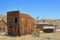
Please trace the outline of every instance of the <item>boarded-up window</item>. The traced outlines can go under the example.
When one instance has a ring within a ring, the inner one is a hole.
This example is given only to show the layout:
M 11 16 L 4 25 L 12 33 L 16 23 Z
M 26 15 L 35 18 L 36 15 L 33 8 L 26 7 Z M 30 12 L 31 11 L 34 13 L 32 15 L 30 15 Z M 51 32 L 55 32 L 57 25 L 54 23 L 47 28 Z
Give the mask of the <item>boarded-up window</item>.
M 12 28 L 12 26 L 9 27 Z

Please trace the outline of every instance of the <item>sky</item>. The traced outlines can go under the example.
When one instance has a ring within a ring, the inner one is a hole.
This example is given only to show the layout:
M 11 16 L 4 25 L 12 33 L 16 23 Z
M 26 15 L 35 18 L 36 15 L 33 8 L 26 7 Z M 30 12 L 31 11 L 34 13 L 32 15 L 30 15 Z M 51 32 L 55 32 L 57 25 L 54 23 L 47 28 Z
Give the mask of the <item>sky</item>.
M 13 11 L 18 10 L 22 13 L 24 13 L 28 14 L 34 18 L 38 17 L 41 18 L 49 18 L 60 19 L 60 0 L 0 0 L 0 14 L 5 15 L 6 15 L 8 11 Z

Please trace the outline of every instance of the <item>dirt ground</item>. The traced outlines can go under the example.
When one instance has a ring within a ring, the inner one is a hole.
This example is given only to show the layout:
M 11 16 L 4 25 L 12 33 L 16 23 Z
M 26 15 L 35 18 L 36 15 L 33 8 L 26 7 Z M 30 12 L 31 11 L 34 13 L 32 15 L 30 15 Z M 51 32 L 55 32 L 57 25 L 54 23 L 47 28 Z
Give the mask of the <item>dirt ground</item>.
M 29 35 L 18 37 L 14 37 L 4 36 L 0 36 L 0 40 L 48 40 L 46 39 L 51 40 L 60 40 L 60 30 L 59 32 L 53 33 L 40 33 L 39 37 L 34 37 L 34 35 Z

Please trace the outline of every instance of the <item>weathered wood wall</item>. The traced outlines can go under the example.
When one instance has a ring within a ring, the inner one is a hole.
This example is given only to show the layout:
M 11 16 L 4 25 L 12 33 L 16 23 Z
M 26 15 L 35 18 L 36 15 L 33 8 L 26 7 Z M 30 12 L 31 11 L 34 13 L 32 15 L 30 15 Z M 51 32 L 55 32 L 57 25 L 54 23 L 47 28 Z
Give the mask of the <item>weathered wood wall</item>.
M 24 14 L 20 13 L 19 15 L 19 11 L 13 11 L 11 12 L 7 12 L 7 20 L 8 32 L 9 35 L 18 35 L 18 36 L 22 35 L 31 34 L 33 29 L 34 23 L 33 25 L 34 22 L 32 17 L 27 14 Z M 17 23 L 15 23 L 15 16 L 17 19 Z
M 0 21 L 0 33 L 7 33 L 7 24 L 2 18 Z
M 7 12 L 7 21 L 8 31 L 8 35 L 19 35 L 20 37 L 20 32 L 19 21 L 19 11 L 10 11 L 12 12 Z M 17 18 L 17 22 L 15 24 L 15 18 Z
M 21 28 L 22 32 L 20 33 L 25 34 L 31 34 L 33 29 L 33 25 L 34 27 L 33 22 L 33 18 L 31 17 L 27 14 L 20 14 L 20 22 L 22 29 Z

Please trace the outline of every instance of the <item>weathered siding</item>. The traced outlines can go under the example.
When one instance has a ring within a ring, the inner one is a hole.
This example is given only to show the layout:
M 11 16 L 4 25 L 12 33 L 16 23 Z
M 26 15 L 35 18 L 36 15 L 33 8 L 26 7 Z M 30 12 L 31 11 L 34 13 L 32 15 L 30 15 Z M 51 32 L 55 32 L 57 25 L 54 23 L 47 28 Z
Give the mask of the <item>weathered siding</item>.
M 14 11 L 10 12 L 7 12 L 7 21 L 8 31 L 8 35 L 19 35 L 20 37 L 20 33 L 19 24 L 19 11 Z M 17 18 L 17 22 L 15 24 L 15 18 Z
M 20 23 L 22 27 L 22 34 L 31 34 L 31 33 L 33 29 L 32 30 L 33 26 L 33 18 L 26 14 L 20 14 L 20 18 L 21 22 Z
M 11 35 L 18 35 L 18 36 L 22 35 L 31 34 L 33 29 L 34 24 L 33 26 L 34 21 L 33 23 L 33 18 L 27 14 L 24 14 L 20 13 L 19 15 L 19 11 L 11 11 L 13 12 L 8 12 L 7 15 L 7 20 L 8 30 L 8 34 Z M 17 23 L 15 23 L 15 17 L 17 17 Z M 13 27 L 10 27 L 11 26 Z
M 2 18 L 0 21 L 0 33 L 7 33 L 8 29 L 7 31 L 7 24 Z

